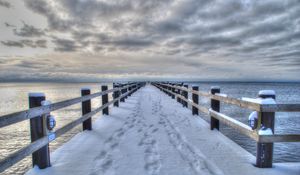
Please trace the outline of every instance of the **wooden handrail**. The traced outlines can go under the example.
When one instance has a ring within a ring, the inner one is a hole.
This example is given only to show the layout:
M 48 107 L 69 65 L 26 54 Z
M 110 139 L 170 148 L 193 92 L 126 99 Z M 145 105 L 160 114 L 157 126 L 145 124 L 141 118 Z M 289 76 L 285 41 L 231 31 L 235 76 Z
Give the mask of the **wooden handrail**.
M 183 96 L 179 94 L 173 93 L 173 92 L 166 89 L 164 90 L 170 93 L 176 97 L 177 97 L 184 101 L 200 110 L 202 112 L 206 114 L 209 114 L 209 109 L 202 106 L 198 105 L 194 103 L 188 99 L 187 99 Z
M 256 130 L 252 130 L 252 128 L 245 124 L 231 117 L 221 113 L 194 103 L 189 99 L 187 99 L 183 96 L 179 94 L 173 92 L 160 86 L 155 86 L 159 88 L 160 88 L 169 93 L 177 97 L 200 110 L 200 111 L 213 117 L 217 119 L 222 122 L 222 123 L 235 129 L 242 134 L 243 134 L 251 138 L 257 142 L 264 143 L 285 142 L 300 142 L 300 134 L 287 134 L 283 135 L 279 134 L 269 135 L 259 135 Z M 298 104 L 294 106 L 288 106 L 291 104 L 279 104 L 278 106 L 282 109 L 280 110 L 286 109 L 284 110 L 290 109 L 294 111 L 298 108 Z M 182 90 L 187 90 L 189 89 L 180 87 L 178 88 L 171 85 L 162 84 L 162 85 L 175 88 Z M 219 101 L 218 97 L 227 98 L 229 97 L 224 97 L 216 95 L 209 94 L 208 97 L 212 97 L 217 96 L 217 98 L 213 98 Z M 268 106 L 270 106 L 275 107 L 272 105 L 261 105 L 266 108 L 263 110 L 269 110 L 272 108 Z M 188 91 L 199 95 L 203 93 L 204 92 L 197 93 L 197 91 L 191 90 Z
M 104 95 L 110 93 L 121 90 L 122 89 L 130 87 L 135 85 L 129 85 L 122 87 L 118 88 L 114 88 L 106 91 L 96 93 L 81 97 L 74 98 L 44 106 L 38 107 L 33 108 L 19 112 L 17 112 L 1 116 L 0 119 L 0 128 L 13 124 L 32 118 L 60 109 L 85 101 Z
M 25 147 L 13 153 L 0 161 L 0 172 L 2 172 L 16 163 L 23 159 L 27 156 L 38 150 L 46 145 L 52 141 L 54 140 L 48 140 L 48 136 L 45 136 L 31 143 Z M 57 129 L 54 133 L 56 138 L 59 137 L 67 132 L 84 121 L 90 118 L 105 108 L 111 105 L 115 102 L 126 96 L 140 87 L 138 85 L 137 87 L 123 94 L 117 98 L 114 99 L 102 106 L 88 113 L 73 121 L 59 129 Z M 107 91 L 103 91 L 102 95 L 112 92 L 113 89 Z M 130 85 L 131 87 L 136 85 L 137 84 L 133 85 Z M 120 89 L 121 88 L 114 88 L 116 89 Z M 122 87 L 121 90 L 122 89 L 126 87 Z
M 225 97 L 217 95 L 214 95 L 206 92 L 200 91 L 195 91 L 191 89 L 183 87 L 173 85 L 163 84 L 164 85 L 173 88 L 185 91 L 196 94 L 200 96 L 206 97 L 211 99 L 218 100 L 225 103 L 236 105 L 240 107 L 247 108 L 253 110 L 260 111 L 261 107 L 260 108 L 260 104 L 255 103 L 241 100 L 239 99 L 229 97 Z
M 300 112 L 300 104 L 261 104 L 253 102 L 243 100 L 231 97 L 225 97 L 218 95 L 216 95 L 201 91 L 195 91 L 191 89 L 174 85 L 164 84 L 163 85 L 173 88 L 189 92 L 201 96 L 220 101 L 225 103 L 235 105 L 244 108 L 261 112 Z
M 252 130 L 249 126 L 241 122 L 226 115 L 212 110 L 210 108 L 209 112 L 210 116 L 211 116 L 217 119 L 228 126 L 229 126 L 237 130 L 241 133 L 257 141 L 259 140 L 258 137 L 259 137 L 256 131 L 257 130 Z
M 265 143 L 283 142 L 300 142 L 300 134 L 276 134 L 272 135 L 259 135 L 259 137 L 258 142 Z

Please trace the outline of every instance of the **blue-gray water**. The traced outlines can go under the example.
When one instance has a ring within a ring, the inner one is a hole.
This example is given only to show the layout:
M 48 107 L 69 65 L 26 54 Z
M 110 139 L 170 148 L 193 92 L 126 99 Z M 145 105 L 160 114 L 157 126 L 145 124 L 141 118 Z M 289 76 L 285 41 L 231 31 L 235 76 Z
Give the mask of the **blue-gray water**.
M 44 92 L 47 99 L 56 102 L 80 96 L 80 88 L 88 86 L 92 88 L 92 93 L 96 92 L 100 90 L 100 84 L 81 84 L 77 83 L 69 84 L 41 83 L 0 83 L 0 116 L 6 114 L 27 109 L 28 107 L 28 92 Z M 276 91 L 277 95 L 277 101 L 284 103 L 300 103 L 300 84 L 290 83 L 198 83 L 202 91 L 209 91 L 210 87 L 216 85 L 220 86 L 222 92 L 234 97 L 256 97 L 257 92 L 262 89 L 272 89 Z M 17 124 L 0 129 L 0 159 L 21 148 L 30 143 L 28 120 Z M 274 162 L 300 162 L 300 143 L 276 143 L 274 153 Z M 276 133 L 300 133 L 300 113 L 276 113 Z M 69 122 L 81 116 L 80 104 L 52 112 L 56 116 L 57 122 L 57 129 Z M 255 154 L 256 148 L 255 142 L 232 129 L 221 125 L 221 131 L 226 135 L 253 154 Z M 222 104 L 221 111 L 228 115 L 233 117 L 245 123 L 247 122 L 247 118 L 251 111 L 230 105 Z M 31 167 L 31 158 L 28 157 L 6 171 L 2 174 L 23 174 L 27 169 Z M 81 130 L 81 127 L 79 126 L 51 143 L 50 146 L 52 152 L 54 150 Z M 101 101 L 99 97 L 91 101 L 93 108 L 99 106 Z M 205 98 L 200 98 L 200 103 L 209 107 L 209 100 Z M 112 84 L 108 84 L 110 89 Z

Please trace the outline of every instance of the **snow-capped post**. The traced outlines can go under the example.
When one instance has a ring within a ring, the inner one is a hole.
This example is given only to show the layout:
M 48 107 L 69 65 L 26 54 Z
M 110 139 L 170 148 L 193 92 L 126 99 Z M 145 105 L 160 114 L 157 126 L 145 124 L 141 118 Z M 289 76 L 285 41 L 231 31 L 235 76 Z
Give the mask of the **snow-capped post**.
M 170 94 L 168 90 L 169 90 L 169 85 L 168 87 L 169 83 L 170 82 L 166 82 L 165 88 L 166 92 L 167 95 L 170 96 Z
M 177 94 L 180 95 L 181 94 L 180 89 L 177 89 Z M 177 102 L 181 103 L 181 100 L 178 96 L 177 98 Z M 177 87 L 182 86 L 179 84 L 177 84 Z
M 172 92 L 172 88 L 171 85 L 173 84 L 169 83 L 168 82 L 169 87 L 168 88 L 170 97 L 173 98 L 173 94 L 170 92 Z
M 124 87 L 123 89 L 124 85 L 123 83 L 121 86 L 120 84 L 121 90 L 120 96 L 121 94 L 122 96 L 125 92 L 125 88 Z M 125 102 L 125 97 L 122 97 L 120 100 L 120 102 Z
M 138 85 L 135 83 L 134 87 L 132 88 L 134 88 L 133 92 L 134 94 L 137 90 Z
M 127 93 L 128 91 L 128 87 L 127 87 L 124 89 L 124 93 Z M 127 99 L 128 95 L 125 95 L 125 99 Z M 126 83 L 125 86 L 127 86 L 130 84 Z
M 171 90 L 173 94 L 172 95 L 172 99 L 175 99 L 175 88 L 173 87 L 171 87 Z M 173 83 L 170 84 L 173 86 L 175 86 L 175 84 Z
M 219 120 L 214 118 L 215 117 L 210 116 L 210 122 L 211 130 L 215 129 L 215 127 L 218 131 L 219 129 Z M 211 109 L 217 112 L 220 112 L 220 101 L 212 99 L 211 100 Z M 214 86 L 212 87 L 211 88 L 211 94 L 221 93 L 220 92 L 220 87 Z
M 199 96 L 197 94 L 193 93 L 192 92 L 192 97 L 193 103 L 197 104 L 198 106 L 199 102 Z M 198 115 L 198 108 L 197 108 L 193 106 L 192 109 L 192 114 L 194 115 Z M 197 91 L 199 91 L 199 86 L 192 86 L 192 90 Z
M 84 115 L 91 112 L 91 100 L 87 100 L 82 102 L 82 115 Z M 85 120 L 82 125 L 83 125 L 83 130 L 92 130 L 92 121 L 90 117 L 89 119 Z M 81 91 L 81 96 L 83 96 L 90 95 L 91 91 L 90 92 L 90 88 L 82 88 Z
M 135 89 L 136 87 L 135 83 L 133 83 L 132 88 L 132 93 L 131 94 L 135 93 Z
M 167 86 L 168 94 L 171 98 L 172 94 L 170 93 L 171 89 L 171 87 L 169 86 Z M 172 84 L 168 82 L 167 85 L 171 85 Z
M 131 84 L 129 84 L 130 86 L 129 85 L 128 90 L 130 93 L 129 92 L 128 96 L 131 96 L 131 88 L 132 90 Z
M 46 127 L 46 116 L 42 115 L 43 116 L 38 116 L 30 119 L 30 124 L 31 142 L 33 142 L 47 135 Z M 43 169 L 51 166 L 50 163 L 49 143 L 47 145 L 32 153 L 32 162 L 33 166 L 37 165 L 40 169 Z M 29 108 L 32 108 L 41 106 L 41 102 L 45 100 L 46 98 L 44 94 L 45 93 L 29 93 Z
M 120 91 L 118 90 L 119 91 L 114 91 L 113 94 L 113 99 L 117 99 L 119 96 Z M 118 107 L 119 105 L 119 100 L 115 101 L 117 102 L 114 102 L 113 106 Z M 113 88 L 119 88 L 119 86 L 115 83 L 113 83 Z
M 102 105 L 104 105 L 108 103 L 108 94 L 104 94 L 103 96 L 102 94 Z M 103 115 L 109 115 L 109 107 L 107 107 L 103 109 L 102 112 Z M 101 88 L 102 93 L 103 92 L 108 90 L 108 86 L 106 85 L 102 85 Z
M 184 91 L 180 89 L 180 95 L 183 96 Z M 183 106 L 183 102 L 184 102 L 180 97 L 180 101 L 179 101 Z M 183 87 L 183 83 L 182 82 L 179 86 L 182 88 Z
M 257 146 L 256 165 L 257 167 L 264 168 L 270 168 L 272 167 L 273 153 L 273 143 L 259 143 L 258 141 Z M 261 117 L 261 129 L 271 129 L 273 134 L 274 132 L 274 126 L 275 116 L 275 112 L 262 112 L 257 115 Z M 260 98 L 265 99 L 270 98 L 275 100 L 276 98 L 276 96 L 275 91 L 271 90 L 261 90 L 258 95 Z M 260 128 L 260 127 L 258 128 L 259 130 Z
M 173 86 L 171 89 L 173 93 L 172 95 L 172 99 L 175 99 L 175 94 L 174 96 L 175 90 L 175 88 Z M 173 83 L 170 85 L 174 86 L 176 84 Z
M 185 100 L 188 100 L 188 92 L 186 89 L 184 92 L 183 90 L 183 95 L 185 98 Z M 186 107 L 187 109 L 188 105 L 188 102 L 183 100 L 182 103 L 183 103 L 183 107 Z M 186 88 L 188 88 L 188 85 L 186 84 L 183 86 Z
M 164 84 L 163 87 L 164 91 L 168 96 L 167 86 Z

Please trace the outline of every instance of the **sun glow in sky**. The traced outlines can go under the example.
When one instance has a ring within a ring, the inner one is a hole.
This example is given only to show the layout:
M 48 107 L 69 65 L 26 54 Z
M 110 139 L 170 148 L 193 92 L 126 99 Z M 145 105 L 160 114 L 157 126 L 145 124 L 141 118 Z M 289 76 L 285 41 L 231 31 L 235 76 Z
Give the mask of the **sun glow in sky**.
M 7 81 L 99 81 L 105 79 L 141 79 L 145 78 L 158 79 L 220 80 L 265 81 L 300 81 L 300 0 L 294 0 L 169 0 L 64 0 L 60 1 L 48 0 L 0 0 L 0 82 Z

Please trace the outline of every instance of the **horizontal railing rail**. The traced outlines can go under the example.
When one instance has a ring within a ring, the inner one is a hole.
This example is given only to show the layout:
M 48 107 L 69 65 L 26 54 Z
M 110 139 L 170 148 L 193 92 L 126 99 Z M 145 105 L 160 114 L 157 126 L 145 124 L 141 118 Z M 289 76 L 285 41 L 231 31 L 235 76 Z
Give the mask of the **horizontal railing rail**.
M 109 90 L 88 95 L 67 100 L 59 102 L 44 106 L 37 107 L 26 110 L 20 112 L 16 112 L 11 114 L 4 115 L 0 117 L 0 128 L 23 121 L 29 119 L 57 110 L 70 106 L 77 104 L 81 102 L 89 100 L 100 96 L 124 89 L 130 87 L 130 85 L 129 85 L 119 88 L 114 88 Z
M 173 88 L 180 90 L 189 92 L 201 96 L 220 101 L 225 103 L 235 105 L 244 108 L 261 112 L 299 112 L 300 110 L 300 104 L 261 104 L 231 97 L 225 97 L 220 95 L 216 95 L 201 91 L 197 91 L 184 87 L 182 87 L 174 85 L 164 84 L 164 85 L 168 87 Z
M 119 91 L 119 95 L 114 94 L 113 100 L 109 101 L 96 109 L 87 113 L 83 115 L 79 118 L 71 122 L 51 133 L 51 135 L 54 135 L 54 139 L 50 139 L 48 134 L 32 142 L 28 145 L 4 158 L 4 159 L 0 160 L 0 172 L 4 171 L 26 157 L 31 154 L 33 154 L 41 149 L 57 138 L 69 131 L 78 125 L 86 121 L 96 114 L 113 104 L 130 95 L 136 91 L 145 84 L 141 83 L 133 83 L 128 85 L 96 93 L 93 94 L 67 100 L 61 102 L 55 103 L 45 106 L 32 108 L 28 110 L 17 113 L 6 115 L 1 118 L 0 123 L 2 127 L 5 126 L 36 117 L 40 117 L 45 114 L 49 114 L 51 112 L 65 107 L 92 99 L 96 97 L 102 96 L 106 95 L 110 93 Z M 8 119 L 10 115 L 14 119 Z M 122 91 L 126 88 L 126 92 Z
M 259 134 L 260 127 L 263 123 L 267 125 L 271 123 L 271 128 L 274 133 L 274 120 L 275 112 L 300 112 L 300 104 L 262 104 L 230 97 L 224 94 L 217 93 L 213 94 L 200 91 L 198 87 L 196 86 L 198 90 L 188 89 L 190 88 L 178 86 L 173 84 L 156 82 L 152 84 L 164 92 L 176 99 L 186 107 L 188 103 L 192 107 L 193 113 L 198 114 L 198 110 L 205 114 L 209 114 L 210 118 L 211 129 L 219 129 L 219 121 L 224 124 L 235 129 L 240 133 L 249 137 L 254 140 L 260 145 L 268 145 L 270 149 L 263 153 L 269 154 L 267 159 L 271 159 L 266 161 L 270 163 L 264 163 L 265 160 L 261 160 L 261 150 L 257 149 L 257 167 L 268 167 L 272 166 L 272 158 L 273 151 L 268 152 L 269 150 L 273 150 L 273 143 L 278 142 L 300 142 L 300 134 Z M 219 112 L 220 108 L 220 102 L 222 102 L 240 107 L 245 108 L 252 110 L 257 111 L 258 116 L 257 127 L 253 129 L 249 126 L 231 117 L 226 115 Z M 199 96 L 210 98 L 211 102 L 211 108 L 204 107 L 198 104 L 198 100 Z M 197 95 L 195 100 L 193 96 L 193 101 L 188 98 L 188 92 L 193 95 Z M 269 115 L 262 121 L 262 115 Z M 212 104 L 217 102 L 217 107 Z

